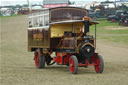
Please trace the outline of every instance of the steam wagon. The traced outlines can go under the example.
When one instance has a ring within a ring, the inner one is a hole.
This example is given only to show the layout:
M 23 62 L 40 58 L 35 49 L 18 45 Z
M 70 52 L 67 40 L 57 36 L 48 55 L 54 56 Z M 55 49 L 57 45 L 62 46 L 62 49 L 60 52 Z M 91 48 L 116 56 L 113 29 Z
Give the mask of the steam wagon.
M 95 71 L 98 73 L 102 73 L 104 68 L 104 63 L 102 58 L 99 54 L 95 52 L 96 48 L 96 24 L 98 24 L 98 22 L 93 21 L 92 22 L 88 16 L 88 11 L 84 9 L 75 7 L 56 7 L 58 8 L 53 8 L 42 10 L 42 11 L 29 14 L 29 28 L 27 29 L 28 31 L 28 49 L 30 52 L 34 52 L 34 56 L 35 66 L 40 69 L 41 68 L 45 68 L 45 64 L 47 64 L 47 66 L 56 63 L 59 65 L 64 65 L 68 66 L 70 71 L 72 74 L 76 74 L 78 70 L 78 67 L 83 67 L 94 66 Z M 93 38 L 93 36 L 89 34 L 89 28 L 91 25 L 95 25 L 95 34 Z M 55 56 L 51 56 L 54 52 Z

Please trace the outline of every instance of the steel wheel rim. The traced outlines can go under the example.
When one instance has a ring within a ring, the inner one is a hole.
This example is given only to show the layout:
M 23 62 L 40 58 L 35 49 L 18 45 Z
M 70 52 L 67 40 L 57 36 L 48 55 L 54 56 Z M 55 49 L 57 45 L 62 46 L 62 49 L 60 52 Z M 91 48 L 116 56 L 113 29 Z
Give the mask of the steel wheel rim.
M 71 72 L 74 72 L 75 68 L 75 64 L 73 59 L 70 59 L 70 60 L 69 64 L 70 62 L 69 67 Z
M 36 67 L 39 67 L 39 56 L 38 52 L 35 52 L 35 63 Z
M 95 65 L 96 63 L 95 68 L 96 72 L 99 72 L 100 70 L 100 60 L 101 59 L 97 58 L 96 59 Z

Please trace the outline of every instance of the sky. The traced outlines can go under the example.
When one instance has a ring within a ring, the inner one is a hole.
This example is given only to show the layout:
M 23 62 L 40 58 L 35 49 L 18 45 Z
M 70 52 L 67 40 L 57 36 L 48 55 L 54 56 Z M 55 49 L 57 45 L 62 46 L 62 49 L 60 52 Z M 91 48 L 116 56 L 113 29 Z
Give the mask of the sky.
M 21 4 L 25 4 L 26 3 L 27 5 L 27 0 L 0 0 L 0 4 L 1 6 L 8 5 L 12 5 Z M 84 1 L 85 2 L 90 2 L 97 1 L 101 2 L 102 1 L 107 1 L 105 0 L 71 0 L 69 1 L 74 1 L 79 2 L 77 1 L 82 2 Z M 41 3 L 42 5 L 43 0 L 29 0 L 31 4 L 32 2 L 32 4 L 35 3 L 36 4 Z M 116 1 L 114 0 L 108 0 L 111 1 Z

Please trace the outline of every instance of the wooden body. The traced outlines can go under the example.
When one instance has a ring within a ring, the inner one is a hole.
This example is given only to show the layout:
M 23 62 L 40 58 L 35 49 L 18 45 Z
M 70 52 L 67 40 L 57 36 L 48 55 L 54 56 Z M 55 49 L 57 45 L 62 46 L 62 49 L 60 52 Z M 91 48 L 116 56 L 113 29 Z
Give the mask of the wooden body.
M 28 45 L 29 51 L 33 51 L 32 48 L 34 49 L 35 48 L 50 48 L 50 31 L 49 27 L 44 27 L 46 28 L 29 28 L 28 31 Z
M 62 39 L 63 36 L 64 38 L 64 34 L 66 31 L 70 32 L 68 31 L 75 33 L 79 33 L 81 28 L 83 28 L 83 23 L 71 23 L 55 24 L 49 24 L 51 23 L 64 21 L 71 20 L 82 20 L 83 17 L 87 15 L 87 10 L 79 8 L 71 7 L 57 7 L 59 8 L 46 9 L 42 11 L 33 13 L 29 15 L 29 20 L 28 37 L 28 50 L 31 51 L 35 51 L 37 47 L 38 48 L 47 49 L 63 48 L 61 47 L 71 48 L 75 48 L 75 42 L 74 38 L 72 38 L 68 40 L 65 40 L 68 38 L 63 39 L 63 43 L 61 43 Z M 73 24 L 76 29 L 75 31 L 73 27 L 73 26 Z M 66 42 L 70 43 L 69 44 L 68 46 Z M 65 46 L 62 46 L 63 45 Z

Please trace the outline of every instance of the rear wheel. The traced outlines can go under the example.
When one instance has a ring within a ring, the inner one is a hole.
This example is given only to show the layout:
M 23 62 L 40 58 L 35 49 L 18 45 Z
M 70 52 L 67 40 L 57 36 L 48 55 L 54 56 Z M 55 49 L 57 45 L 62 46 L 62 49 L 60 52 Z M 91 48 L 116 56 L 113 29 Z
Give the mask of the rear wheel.
M 104 64 L 102 56 L 98 55 L 97 54 L 95 61 L 95 71 L 98 73 L 102 73 L 104 68 Z
M 73 74 L 77 74 L 78 68 L 78 61 L 76 56 L 72 55 L 69 60 L 69 68 L 71 73 Z
M 34 54 L 35 66 L 40 69 L 42 68 L 45 68 L 45 56 L 41 55 L 40 50 L 39 48 L 37 51 L 36 50 Z

